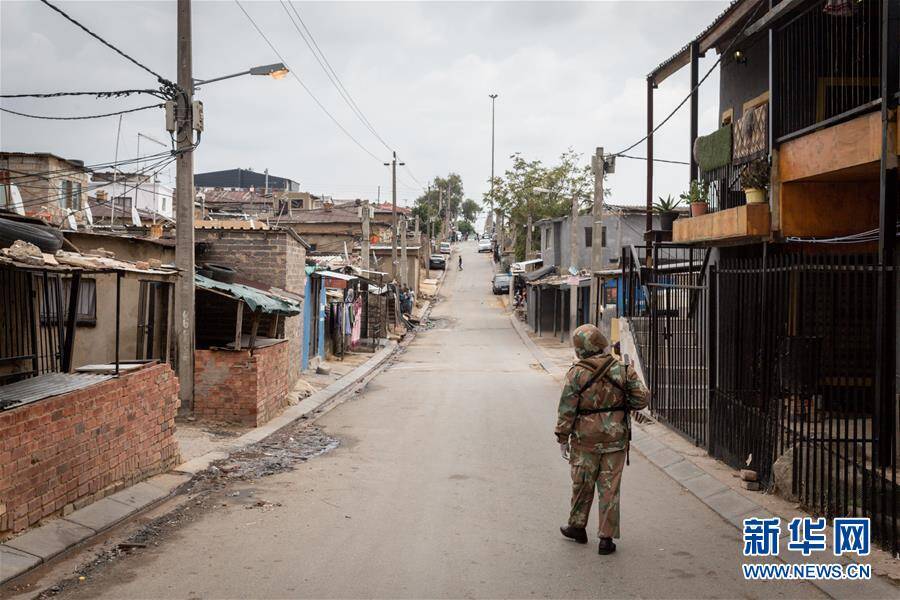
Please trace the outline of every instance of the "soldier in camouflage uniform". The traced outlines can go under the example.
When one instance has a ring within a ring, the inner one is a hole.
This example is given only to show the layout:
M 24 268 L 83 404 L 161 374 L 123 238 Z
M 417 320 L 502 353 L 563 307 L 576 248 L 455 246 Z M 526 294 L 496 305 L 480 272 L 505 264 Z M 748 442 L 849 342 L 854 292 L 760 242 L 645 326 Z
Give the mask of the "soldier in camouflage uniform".
M 568 370 L 558 409 L 558 420 L 555 432 L 563 457 L 570 461 L 573 491 L 568 525 L 560 528 L 563 535 L 582 543 L 587 543 L 586 527 L 596 485 L 598 494 L 600 554 L 610 554 L 617 548 L 611 539 L 619 537 L 619 493 L 622 473 L 626 462 L 629 423 L 626 409 L 639 410 L 647 406 L 648 391 L 639 380 L 633 367 L 625 365 L 605 351 L 609 343 L 596 326 L 588 324 L 577 328 L 573 334 L 573 345 L 579 361 Z

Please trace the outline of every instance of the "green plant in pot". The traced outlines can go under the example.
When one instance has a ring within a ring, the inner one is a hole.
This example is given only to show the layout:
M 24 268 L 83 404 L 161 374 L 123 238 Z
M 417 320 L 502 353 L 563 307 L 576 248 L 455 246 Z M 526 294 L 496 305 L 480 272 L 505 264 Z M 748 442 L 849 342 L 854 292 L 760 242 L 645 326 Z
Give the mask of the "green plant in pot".
M 676 209 L 682 204 L 682 200 L 673 198 L 671 194 L 664 198 L 660 196 L 658 200 L 653 206 L 653 212 L 659 215 L 660 219 L 660 229 L 664 231 L 671 231 L 673 227 L 673 222 L 678 216 Z
M 769 183 L 769 166 L 766 160 L 758 159 L 747 164 L 743 169 L 740 176 L 741 185 L 746 197 L 748 204 L 760 204 L 766 202 L 766 189 Z
M 692 217 L 703 215 L 708 212 L 708 183 L 698 180 L 692 180 L 688 191 L 681 194 L 680 197 L 682 201 L 689 203 Z

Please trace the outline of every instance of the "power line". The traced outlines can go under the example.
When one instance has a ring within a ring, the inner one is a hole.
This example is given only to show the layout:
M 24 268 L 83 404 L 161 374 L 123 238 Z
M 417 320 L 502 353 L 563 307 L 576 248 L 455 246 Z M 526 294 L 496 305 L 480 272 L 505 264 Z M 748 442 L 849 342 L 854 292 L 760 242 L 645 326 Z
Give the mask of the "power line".
M 154 108 L 161 108 L 165 106 L 164 104 L 154 104 L 140 107 L 96 115 L 74 116 L 63 117 L 57 116 L 53 116 L 37 115 L 19 112 L 6 108 L 0 107 L 0 111 L 23 117 L 46 120 L 58 120 L 63 121 L 84 120 L 101 118 L 131 113 Z
M 629 151 L 645 141 L 665 124 L 681 109 L 721 62 L 724 56 L 728 54 L 730 50 L 754 20 L 759 10 L 765 3 L 759 2 L 753 12 L 748 14 L 745 22 L 739 34 L 735 36 L 723 52 L 720 53 L 716 61 L 685 97 L 666 117 L 647 134 L 626 148 L 613 154 L 617 156 Z
M 326 108 L 299 77 L 293 69 L 289 69 L 290 74 L 301 86 L 320 108 L 342 132 L 356 144 L 361 149 L 380 163 L 385 162 L 372 152 L 351 134 Z M 256 30 L 280 61 L 287 66 L 287 62 L 255 21 L 244 8 L 239 0 L 234 0 L 237 5 Z
M 655 162 L 684 165 L 690 165 L 690 163 L 686 161 L 670 160 L 665 159 L 653 158 L 652 161 Z M 648 157 L 643 157 L 633 156 L 621 154 L 616 154 L 615 156 L 622 158 L 647 161 Z
M 299 34 L 321 68 L 344 101 L 359 120 L 382 144 L 389 151 L 394 150 L 382 137 L 377 131 L 359 107 L 331 65 L 324 53 L 319 46 L 310 30 L 303 20 L 293 3 L 289 1 L 280 0 L 281 5 Z M 289 11 L 293 12 L 303 29 L 302 31 Z
M 62 10 L 47 0 L 39 0 L 44 4 L 59 14 L 86 33 L 124 58 L 145 71 L 156 77 L 159 83 L 168 88 L 175 89 L 179 89 L 177 85 L 170 81 L 107 41 L 97 34 L 92 31 Z
M 51 98 L 73 96 L 94 96 L 98 98 L 117 98 L 126 97 L 135 94 L 143 94 L 152 95 L 161 98 L 168 98 L 158 90 L 150 89 L 131 89 L 129 90 L 99 91 L 52 92 L 50 93 L 30 93 L 8 94 L 0 94 L 0 98 Z

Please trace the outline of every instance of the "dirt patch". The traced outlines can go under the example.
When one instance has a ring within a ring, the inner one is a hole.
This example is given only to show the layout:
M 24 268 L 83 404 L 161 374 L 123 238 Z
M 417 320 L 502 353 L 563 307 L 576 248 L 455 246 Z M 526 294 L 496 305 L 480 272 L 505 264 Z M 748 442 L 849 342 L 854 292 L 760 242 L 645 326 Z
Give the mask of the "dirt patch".
M 229 504 L 239 504 L 248 510 L 267 512 L 280 508 L 281 504 L 256 497 L 254 489 L 247 489 L 246 484 L 265 477 L 292 470 L 298 465 L 337 448 L 341 442 L 338 438 L 328 435 L 319 427 L 304 421 L 297 421 L 262 441 L 232 455 L 196 475 L 184 488 L 185 500 L 175 509 L 150 521 L 123 540 L 110 541 L 90 559 L 78 566 L 71 577 L 62 580 L 36 594 L 34 598 L 38 600 L 71 596 L 91 597 L 89 584 L 102 584 L 102 578 L 106 570 L 118 562 L 164 544 L 178 530 Z M 231 488 L 244 486 L 239 491 Z

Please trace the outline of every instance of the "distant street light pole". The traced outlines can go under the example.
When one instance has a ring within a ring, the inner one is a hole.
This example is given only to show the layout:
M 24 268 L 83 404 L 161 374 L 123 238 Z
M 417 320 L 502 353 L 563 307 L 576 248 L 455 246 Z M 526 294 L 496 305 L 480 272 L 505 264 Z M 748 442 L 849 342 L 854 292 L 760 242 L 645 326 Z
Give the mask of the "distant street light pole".
M 498 93 L 488 94 L 492 102 L 491 105 L 491 170 L 490 191 L 491 203 L 493 208 L 497 210 L 494 192 L 495 164 L 495 101 L 498 96 Z M 499 261 L 502 265 L 503 238 L 502 213 L 498 210 L 495 228 L 497 232 L 497 238 L 499 257 Z

